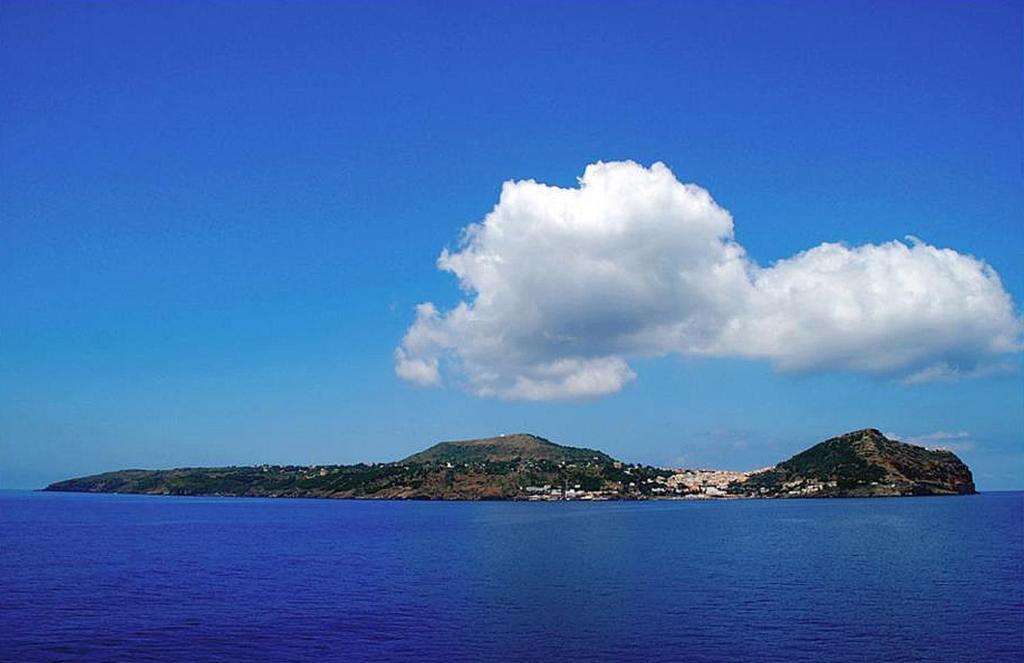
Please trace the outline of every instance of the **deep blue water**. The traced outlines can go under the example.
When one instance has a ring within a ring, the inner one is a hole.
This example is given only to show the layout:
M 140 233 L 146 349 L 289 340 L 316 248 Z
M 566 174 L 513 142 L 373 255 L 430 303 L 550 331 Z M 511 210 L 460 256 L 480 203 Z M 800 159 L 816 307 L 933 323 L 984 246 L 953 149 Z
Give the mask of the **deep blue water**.
M 12 661 L 58 660 L 173 661 L 218 660 L 307 660 L 526 661 L 555 660 L 1024 661 L 1024 493 L 991 493 L 974 497 L 853 500 L 606 503 L 414 503 L 56 494 L 3 491 L 0 495 L 0 658 Z

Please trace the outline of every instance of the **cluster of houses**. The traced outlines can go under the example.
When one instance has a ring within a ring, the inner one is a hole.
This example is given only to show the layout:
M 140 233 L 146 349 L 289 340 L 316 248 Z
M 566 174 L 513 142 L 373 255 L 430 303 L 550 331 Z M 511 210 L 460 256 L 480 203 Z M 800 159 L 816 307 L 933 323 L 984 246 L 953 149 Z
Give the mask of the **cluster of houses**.
M 647 497 L 706 498 L 725 497 L 729 495 L 728 488 L 731 483 L 747 481 L 748 473 L 724 470 L 687 469 L 680 470 L 673 474 L 660 474 L 624 484 L 621 490 L 584 490 L 580 485 L 564 486 L 547 484 L 540 486 L 527 486 L 522 489 L 529 500 L 538 501 L 569 500 L 598 500 L 619 499 L 625 495 L 642 498 Z
M 617 492 L 604 490 L 584 490 L 578 484 L 571 487 L 565 486 L 555 486 L 546 484 L 542 486 L 528 486 L 523 489 L 527 494 L 529 500 L 536 501 L 581 500 L 587 501 L 616 499 L 620 496 Z
M 808 481 L 800 480 L 796 481 L 787 482 L 782 485 L 782 493 L 789 496 L 812 496 L 817 494 L 824 490 L 837 488 L 837 481 L 831 481 L 824 482 L 816 481 Z M 872 483 L 872 485 L 877 485 L 877 483 Z
M 687 495 L 707 497 L 723 497 L 728 495 L 728 486 L 733 483 L 741 483 L 747 480 L 749 473 L 736 471 L 712 469 L 687 469 L 682 470 L 666 479 L 666 487 L 674 492 Z

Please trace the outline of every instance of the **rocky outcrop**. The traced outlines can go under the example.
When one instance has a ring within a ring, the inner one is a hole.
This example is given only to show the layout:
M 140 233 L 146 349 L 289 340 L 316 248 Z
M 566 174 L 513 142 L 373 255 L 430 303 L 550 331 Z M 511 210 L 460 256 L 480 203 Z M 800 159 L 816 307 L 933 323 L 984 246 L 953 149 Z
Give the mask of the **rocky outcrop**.
M 232 496 L 474 500 L 489 499 L 641 499 L 667 497 L 836 497 L 970 494 L 976 492 L 970 470 L 950 451 L 928 449 L 891 440 L 872 428 L 829 439 L 769 469 L 751 474 L 731 473 L 742 478 L 728 485 L 730 474 L 705 470 L 694 473 L 623 463 L 597 450 L 559 445 L 534 435 L 522 434 L 453 442 L 442 442 L 396 463 L 310 466 L 255 466 L 158 470 L 126 470 L 61 481 L 45 488 L 50 491 L 113 492 L 171 495 L 228 495 Z
M 932 449 L 888 439 L 876 429 L 864 429 L 826 440 L 767 470 L 750 475 L 746 481 L 732 485 L 730 492 L 739 495 L 773 497 L 838 497 L 972 494 L 976 492 L 971 471 L 951 450 Z

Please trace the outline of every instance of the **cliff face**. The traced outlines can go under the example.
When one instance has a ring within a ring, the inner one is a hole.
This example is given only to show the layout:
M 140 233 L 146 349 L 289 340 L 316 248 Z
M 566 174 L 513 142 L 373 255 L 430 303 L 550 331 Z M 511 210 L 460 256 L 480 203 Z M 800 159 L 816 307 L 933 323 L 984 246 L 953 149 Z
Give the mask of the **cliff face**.
M 753 474 L 743 483 L 734 484 L 730 489 L 734 494 L 755 496 L 802 497 L 812 496 L 833 497 L 972 494 L 976 492 L 971 471 L 952 451 L 929 449 L 888 439 L 876 429 L 864 429 L 826 440 L 768 470 Z

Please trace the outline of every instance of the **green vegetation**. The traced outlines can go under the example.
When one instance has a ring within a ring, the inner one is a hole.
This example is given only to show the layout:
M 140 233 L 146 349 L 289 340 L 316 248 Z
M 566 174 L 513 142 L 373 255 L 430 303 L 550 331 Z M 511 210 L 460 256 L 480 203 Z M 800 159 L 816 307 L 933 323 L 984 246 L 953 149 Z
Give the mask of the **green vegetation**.
M 529 434 L 513 434 L 499 437 L 460 441 L 442 442 L 400 461 L 404 464 L 417 463 L 470 463 L 477 462 L 550 461 L 560 463 L 609 463 L 614 460 L 602 452 L 590 449 L 559 445 L 541 437 Z
M 972 473 L 951 451 L 932 450 L 887 439 L 876 429 L 864 429 L 824 441 L 768 470 L 751 475 L 747 480 L 730 485 L 730 492 L 736 495 L 806 497 L 885 496 L 943 494 L 970 494 L 975 492 Z
M 591 499 L 637 499 L 684 494 L 690 490 L 668 480 L 676 473 L 666 468 L 624 464 L 599 451 L 559 445 L 534 435 L 512 435 L 495 438 L 441 443 L 396 463 L 311 466 L 260 466 L 158 470 L 125 470 L 57 482 L 46 489 L 53 491 L 114 492 L 171 495 L 207 495 L 400 499 L 558 499 L 564 497 Z M 952 452 L 932 450 L 888 440 L 875 430 L 867 429 L 827 440 L 771 468 L 729 485 L 729 493 L 737 497 L 785 497 L 899 495 L 974 493 L 974 486 L 970 471 Z

